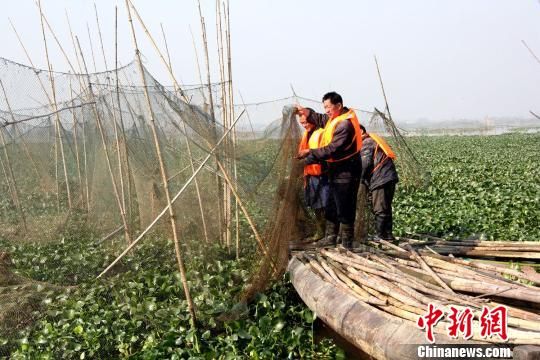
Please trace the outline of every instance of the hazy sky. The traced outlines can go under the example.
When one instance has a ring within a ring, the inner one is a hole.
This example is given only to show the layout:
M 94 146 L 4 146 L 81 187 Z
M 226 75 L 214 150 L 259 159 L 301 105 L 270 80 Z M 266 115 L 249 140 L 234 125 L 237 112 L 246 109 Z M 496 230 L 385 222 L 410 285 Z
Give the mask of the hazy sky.
M 234 89 L 241 92 L 246 102 L 257 102 L 291 95 L 291 84 L 300 96 L 319 99 L 326 91 L 335 90 L 342 94 L 346 104 L 366 109 L 384 106 L 373 57 L 378 57 L 392 113 L 396 119 L 428 118 L 433 119 L 483 118 L 487 116 L 513 116 L 530 117 L 529 110 L 540 113 L 540 65 L 523 45 L 523 39 L 540 58 L 540 2 L 536 0 L 365 0 L 354 1 L 289 0 L 230 0 L 233 62 Z M 190 26 L 194 34 L 200 58 L 202 60 L 201 33 L 196 0 L 134 0 L 135 5 L 158 43 L 163 46 L 160 23 L 164 26 L 175 72 L 185 84 L 199 83 Z M 29 64 L 9 24 L 8 17 L 13 21 L 36 66 L 47 68 L 37 8 L 33 0 L 6 1 L 0 19 L 0 30 L 3 34 L 0 56 L 25 64 Z M 87 24 L 90 28 L 98 71 L 105 70 L 98 38 L 93 0 L 42 0 L 44 12 L 69 55 L 74 58 L 66 17 L 66 9 L 74 31 L 80 39 L 88 57 L 90 52 Z M 119 58 L 123 65 L 133 60 L 134 54 L 124 1 L 96 0 L 109 68 L 114 64 L 114 6 L 119 6 Z M 136 22 L 140 46 L 147 68 L 163 83 L 170 84 L 167 74 L 141 29 Z M 201 0 L 209 34 L 214 81 L 218 80 L 215 46 L 215 1 Z M 48 37 L 49 50 L 55 70 L 70 71 L 68 66 L 53 39 Z

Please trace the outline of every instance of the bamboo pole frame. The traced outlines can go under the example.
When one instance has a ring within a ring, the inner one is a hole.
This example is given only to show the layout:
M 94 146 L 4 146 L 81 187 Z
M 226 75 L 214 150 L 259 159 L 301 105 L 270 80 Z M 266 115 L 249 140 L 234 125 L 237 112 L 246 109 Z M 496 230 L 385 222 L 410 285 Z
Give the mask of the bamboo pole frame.
M 72 203 L 70 187 L 66 161 L 62 137 L 62 128 L 57 105 L 56 92 L 53 73 L 53 69 L 49 57 L 48 49 L 44 25 L 44 16 L 41 5 L 41 0 L 38 0 L 38 4 L 40 15 L 40 19 L 45 50 L 46 59 L 48 67 L 50 84 L 52 93 L 52 101 L 50 104 L 52 110 L 56 112 L 55 117 L 57 140 L 59 144 L 61 157 L 63 166 L 68 202 L 68 206 L 70 210 L 72 207 Z
M 98 128 L 102 142 L 103 149 L 106 160 L 107 166 L 111 180 L 114 194 L 120 213 L 124 227 L 125 234 L 127 242 L 130 243 L 131 241 L 129 231 L 125 231 L 128 227 L 126 218 L 124 213 L 122 209 L 122 206 L 115 176 L 113 171 L 108 149 L 107 143 L 100 115 L 97 106 L 96 97 L 93 91 L 92 84 L 88 72 L 85 59 L 81 49 L 79 41 L 75 36 L 83 64 L 87 75 L 88 87 L 88 92 L 91 97 L 92 101 L 94 102 L 93 107 L 96 124 Z
M 130 0 L 129 4 L 142 27 L 145 33 L 167 69 L 173 81 L 175 91 L 179 94 L 189 103 L 189 100 L 182 91 L 181 87 L 173 73 L 171 60 L 164 31 L 161 24 L 168 61 L 166 61 L 163 55 L 138 12 Z M 203 226 L 203 233 L 206 243 L 209 243 L 209 239 L 206 219 L 200 191 L 200 185 L 196 177 L 194 181 L 199 208 L 201 215 L 201 219 Z M 195 169 L 193 161 L 193 157 L 191 147 L 186 135 L 186 145 L 192 173 Z M 185 122 L 182 118 L 182 124 L 185 135 L 187 134 Z
M 163 157 L 156 129 L 156 123 L 150 97 L 148 91 L 145 73 L 137 43 L 135 31 L 131 14 L 129 0 L 126 0 L 126 7 L 132 35 L 133 44 L 135 49 L 136 57 L 139 68 L 141 78 L 144 88 L 144 92 L 150 117 L 149 120 L 152 132 L 162 180 L 162 184 L 166 199 L 170 223 L 174 242 L 176 258 L 178 266 L 180 272 L 181 280 L 188 305 L 188 309 L 191 316 L 191 326 L 196 329 L 196 319 L 195 306 L 189 289 L 182 251 L 180 245 L 176 224 L 176 217 L 174 209 L 172 205 L 170 194 L 169 185 L 167 181 L 167 171 Z
M 203 229 L 203 233 L 206 244 L 210 243 L 207 226 L 205 214 L 200 191 L 199 183 L 197 178 L 195 178 L 194 181 L 196 191 Z M 195 169 L 192 152 L 188 136 L 187 135 L 187 130 L 185 122 L 182 118 L 181 121 L 186 140 L 186 146 L 188 153 L 189 161 L 192 173 L 196 170 Z M 171 60 L 164 31 L 163 30 L 163 25 L 161 27 L 163 34 L 167 57 L 168 59 L 168 67 L 171 74 L 173 73 Z M 174 81 L 175 87 L 177 94 L 181 94 L 181 90 L 178 88 L 176 80 Z M 150 36 L 149 32 L 146 33 Z
M 0 138 L 4 151 L 4 155 L 6 159 L 6 169 L 10 179 L 11 179 L 12 185 L 11 187 L 13 200 L 18 211 L 26 233 L 28 230 L 26 220 L 20 199 L 18 187 L 16 179 L 13 172 L 13 167 L 9 156 L 8 147 L 4 135 L 4 130 L 0 127 Z M 0 85 L 4 94 L 7 100 L 7 97 L 4 86 L 2 81 L 0 79 Z M 9 186 L 9 178 L 8 181 Z
M 171 200 L 171 206 L 175 202 L 190 184 L 197 175 L 203 168 L 208 161 L 213 155 L 214 153 L 221 144 L 223 140 L 232 129 L 243 114 L 243 111 L 239 116 L 233 123 L 230 128 L 226 130 L 222 136 L 217 142 L 215 146 L 210 150 L 208 154 L 201 162 L 194 174 L 192 174 L 182 187 L 177 193 Z M 164 214 L 168 212 L 168 204 L 156 217 L 147 227 L 144 231 L 141 232 L 138 236 L 116 259 L 96 277 L 101 278 L 105 274 L 125 256 L 130 250 L 134 248 L 137 244 L 148 232 L 161 218 Z

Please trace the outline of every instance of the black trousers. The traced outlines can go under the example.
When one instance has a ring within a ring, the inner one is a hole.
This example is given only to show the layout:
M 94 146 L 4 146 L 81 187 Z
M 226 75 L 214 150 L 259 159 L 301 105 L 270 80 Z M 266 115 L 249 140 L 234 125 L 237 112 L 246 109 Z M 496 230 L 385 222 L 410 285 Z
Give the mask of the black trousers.
M 350 178 L 346 178 L 330 179 L 329 185 L 330 193 L 327 206 L 325 210 L 325 215 L 327 220 L 334 223 L 350 224 L 354 224 L 356 213 L 357 196 L 359 185 L 359 177 L 352 177 Z
M 393 221 L 392 214 L 392 203 L 396 186 L 396 182 L 390 182 L 370 191 L 373 214 L 375 218 L 375 223 L 377 234 L 380 237 L 384 239 L 391 238 L 392 236 Z

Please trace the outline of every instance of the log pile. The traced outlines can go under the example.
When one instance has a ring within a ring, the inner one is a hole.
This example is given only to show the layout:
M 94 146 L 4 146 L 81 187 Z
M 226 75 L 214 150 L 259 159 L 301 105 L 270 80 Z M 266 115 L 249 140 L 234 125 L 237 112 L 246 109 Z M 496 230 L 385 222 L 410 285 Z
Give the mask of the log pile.
M 397 246 L 383 241 L 383 244 L 389 251 L 383 251 L 370 247 L 359 253 L 353 252 L 343 249 L 320 249 L 299 253 L 295 256 L 323 279 L 351 295 L 360 301 L 406 321 L 416 324 L 419 318 L 427 315 L 429 303 L 449 315 L 451 306 L 459 310 L 470 309 L 474 317 L 473 334 L 471 340 L 494 343 L 504 343 L 498 336 L 488 337 L 481 336 L 479 322 L 484 306 L 491 309 L 504 304 L 508 310 L 508 344 L 540 344 L 540 292 L 538 275 L 477 261 L 472 261 L 416 250 L 408 244 Z M 433 328 L 435 333 L 447 334 L 450 321 L 446 316 Z

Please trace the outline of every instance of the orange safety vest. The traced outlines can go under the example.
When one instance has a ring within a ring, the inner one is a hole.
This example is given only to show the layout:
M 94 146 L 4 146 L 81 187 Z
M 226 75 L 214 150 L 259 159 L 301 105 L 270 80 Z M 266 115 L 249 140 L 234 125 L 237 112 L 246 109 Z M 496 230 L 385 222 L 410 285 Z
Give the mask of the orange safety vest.
M 350 110 L 345 113 L 336 117 L 333 119 L 329 120 L 324 129 L 324 133 L 323 133 L 319 147 L 323 147 L 327 146 L 332 142 L 336 126 L 342 121 L 350 120 L 354 128 L 355 134 L 353 142 L 350 146 L 355 146 L 355 152 L 343 158 L 339 159 L 329 159 L 325 161 L 331 162 L 335 162 L 345 160 L 360 152 L 362 145 L 362 139 L 359 121 L 354 111 Z
M 377 152 L 379 148 L 384 152 L 386 156 L 382 161 L 378 163 L 372 171 L 372 174 L 379 169 L 388 158 L 393 159 L 391 160 L 396 159 L 396 155 L 386 141 L 380 136 L 374 133 L 369 133 L 368 136 L 372 138 L 376 143 L 377 145 L 374 152 L 374 159 L 376 158 Z
M 304 131 L 299 147 L 299 150 L 314 149 L 318 148 L 322 133 L 323 133 L 324 129 L 320 128 L 312 132 L 312 133 L 308 141 L 308 132 Z M 313 176 L 320 176 L 322 173 L 322 168 L 321 164 L 312 164 L 304 166 L 304 176 L 312 175 Z

